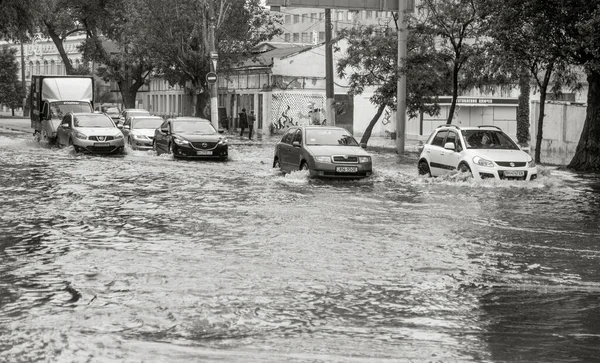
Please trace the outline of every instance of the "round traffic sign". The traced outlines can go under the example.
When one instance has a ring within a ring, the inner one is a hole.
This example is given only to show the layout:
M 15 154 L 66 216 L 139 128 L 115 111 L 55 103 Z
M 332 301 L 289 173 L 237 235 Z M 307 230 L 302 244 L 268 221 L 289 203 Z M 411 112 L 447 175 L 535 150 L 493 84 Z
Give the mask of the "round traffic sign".
M 213 82 L 214 84 L 217 80 L 217 74 L 213 72 L 209 72 L 208 74 L 207 72 L 206 78 L 207 82 L 212 84 Z

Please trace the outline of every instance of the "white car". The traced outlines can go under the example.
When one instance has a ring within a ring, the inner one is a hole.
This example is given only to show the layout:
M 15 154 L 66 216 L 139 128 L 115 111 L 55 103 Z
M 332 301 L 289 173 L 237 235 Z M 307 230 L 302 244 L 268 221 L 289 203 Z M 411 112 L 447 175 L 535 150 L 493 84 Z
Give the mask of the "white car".
M 122 133 L 117 127 L 114 122 L 109 116 L 99 113 L 68 113 L 62 120 L 60 125 L 57 129 L 57 143 L 59 147 L 64 146 L 71 146 L 77 151 L 98 154 L 121 154 L 124 150 L 124 138 Z
M 420 153 L 418 164 L 419 175 L 439 176 L 456 170 L 470 173 L 474 179 L 479 180 L 490 178 L 516 180 L 532 180 L 537 178 L 538 172 L 536 165 L 532 157 L 518 146 L 509 136 L 496 126 L 460 127 L 452 125 L 442 125 L 433 131 Z
M 164 120 L 162 117 L 156 116 L 149 116 L 143 115 L 141 116 L 132 116 L 126 119 L 122 127 L 122 131 L 127 142 L 133 150 L 151 150 L 153 145 L 155 129 L 160 127 Z

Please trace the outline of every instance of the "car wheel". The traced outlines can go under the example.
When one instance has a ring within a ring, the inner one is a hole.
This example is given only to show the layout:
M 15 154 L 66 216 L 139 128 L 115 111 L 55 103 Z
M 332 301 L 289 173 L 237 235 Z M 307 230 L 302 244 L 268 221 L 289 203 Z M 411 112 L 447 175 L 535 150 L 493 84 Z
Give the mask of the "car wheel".
M 303 161 L 300 167 L 300 170 L 310 170 L 308 164 L 304 161 Z
M 421 160 L 418 164 L 418 169 L 419 175 L 426 175 L 430 177 L 432 176 L 431 173 L 429 166 L 426 160 Z
M 175 155 L 175 152 L 173 143 L 170 143 L 168 147 L 168 153 L 171 154 Z
M 463 163 L 462 163 L 458 166 L 458 170 L 462 173 L 470 173 L 468 174 L 472 177 L 473 176 L 470 168 L 467 164 Z
M 281 169 L 280 161 L 279 160 L 277 157 L 275 157 L 273 162 L 273 166 L 271 167 Z
M 153 140 L 152 147 L 152 148 L 156 155 L 160 155 L 159 151 L 157 147 L 156 140 Z

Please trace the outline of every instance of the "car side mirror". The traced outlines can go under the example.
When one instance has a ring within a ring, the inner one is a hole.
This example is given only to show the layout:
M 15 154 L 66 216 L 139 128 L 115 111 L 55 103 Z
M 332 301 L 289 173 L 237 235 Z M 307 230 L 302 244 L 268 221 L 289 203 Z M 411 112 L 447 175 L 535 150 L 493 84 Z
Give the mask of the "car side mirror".
M 123 125 L 118 127 L 128 130 L 130 129 L 130 125 Z
M 368 148 L 367 147 L 367 143 L 360 143 L 359 146 L 364 149 Z
M 224 130 L 223 129 L 219 129 L 218 132 L 219 134 L 223 134 L 224 132 Z
M 456 148 L 454 143 L 452 142 L 447 142 L 446 144 L 445 142 L 444 149 L 451 150 L 453 150 L 454 152 L 455 148 Z
M 65 128 L 69 128 L 70 127 L 69 123 L 63 123 L 62 122 L 61 127 Z
M 298 147 L 298 149 L 301 145 L 299 141 L 294 141 L 292 144 L 293 147 Z
M 167 134 L 168 132 L 168 128 L 160 128 L 160 132 L 163 133 Z

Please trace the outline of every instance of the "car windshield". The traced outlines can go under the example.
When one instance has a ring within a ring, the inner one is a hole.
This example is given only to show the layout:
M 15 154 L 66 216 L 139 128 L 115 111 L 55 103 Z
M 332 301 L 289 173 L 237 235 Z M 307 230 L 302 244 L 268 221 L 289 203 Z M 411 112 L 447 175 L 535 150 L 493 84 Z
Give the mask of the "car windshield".
M 51 118 L 58 118 L 63 119 L 64 115 L 70 112 L 75 113 L 91 112 L 91 108 L 89 103 L 73 101 L 74 102 L 65 101 L 67 102 L 54 102 L 50 104 Z
M 173 122 L 173 131 L 176 133 L 183 133 L 206 134 L 212 134 L 216 133 L 215 129 L 210 122 L 202 121 L 189 121 L 179 120 Z
M 117 108 L 107 108 L 105 112 L 108 113 L 113 114 L 117 114 L 119 113 L 119 109 Z
M 467 149 L 513 149 L 518 150 L 519 148 L 505 133 L 499 130 L 462 130 L 462 134 L 466 142 Z
M 340 129 L 306 129 L 306 145 L 333 145 L 340 146 L 338 145 L 347 146 L 358 146 L 357 142 L 346 130 Z
M 111 119 L 105 115 L 99 114 L 97 115 L 75 116 L 74 121 L 74 127 L 106 128 L 110 128 L 115 127 Z
M 161 118 L 136 118 L 132 120 L 132 128 L 137 129 L 155 129 L 159 127 L 165 121 Z

